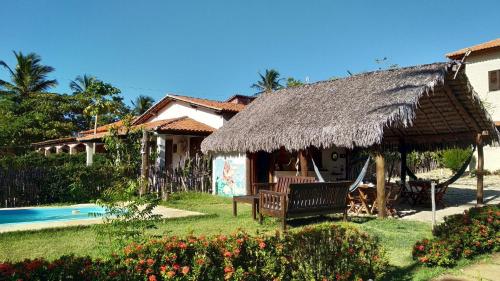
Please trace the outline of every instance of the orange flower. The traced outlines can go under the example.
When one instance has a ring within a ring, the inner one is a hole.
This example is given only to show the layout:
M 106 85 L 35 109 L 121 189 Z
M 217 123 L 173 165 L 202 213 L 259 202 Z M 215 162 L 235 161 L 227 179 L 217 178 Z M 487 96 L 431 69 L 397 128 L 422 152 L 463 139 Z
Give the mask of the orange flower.
M 189 266 L 186 266 L 182 267 L 182 273 L 185 275 L 189 273 L 190 269 L 190 267 Z
M 263 249 L 267 246 L 266 245 L 264 242 L 260 242 L 259 244 L 259 248 L 262 249 Z
M 169 271 L 165 274 L 169 277 L 171 277 L 175 276 L 176 273 L 173 271 Z
M 231 257 L 232 255 L 232 253 L 228 251 L 226 251 L 223 256 L 226 257 Z
M 162 266 L 160 266 L 160 272 L 162 272 L 162 273 L 166 272 L 166 268 L 168 268 L 164 265 Z
M 418 260 L 421 260 L 419 261 L 424 263 L 427 262 L 429 260 L 428 257 L 424 257 L 426 256 L 422 257 Z
M 224 268 L 224 272 L 227 273 L 233 272 L 233 267 L 229 266 L 228 266 Z
M 187 244 L 183 242 L 181 242 L 178 244 L 179 248 L 184 249 L 188 248 L 187 247 Z
M 157 279 L 155 275 L 150 275 L 148 279 L 150 281 L 157 281 Z
M 150 258 L 146 260 L 148 261 L 147 262 L 148 266 L 152 266 L 155 262 L 156 261 Z

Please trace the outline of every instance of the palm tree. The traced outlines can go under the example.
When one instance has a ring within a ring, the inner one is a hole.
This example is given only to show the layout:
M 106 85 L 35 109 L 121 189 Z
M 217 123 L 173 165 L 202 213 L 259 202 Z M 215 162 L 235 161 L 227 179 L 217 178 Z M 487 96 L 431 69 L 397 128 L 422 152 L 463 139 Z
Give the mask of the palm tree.
M 11 77 L 11 83 L 0 79 L 0 87 L 21 97 L 26 97 L 33 93 L 41 93 L 57 85 L 57 80 L 47 80 L 47 75 L 55 70 L 53 67 L 42 65 L 40 56 L 34 53 L 30 53 L 27 55 L 23 55 L 23 52 L 14 52 L 17 62 L 17 66 L 13 69 L 7 65 L 4 61 L 0 61 L 0 65 L 8 71 Z
M 271 91 L 282 88 L 282 86 L 280 83 L 280 76 L 279 72 L 273 69 L 266 69 L 264 76 L 260 73 L 259 72 L 260 79 L 261 80 L 256 83 L 252 84 L 251 87 L 263 92 Z
M 82 76 L 78 75 L 74 80 L 70 82 L 69 86 L 72 91 L 76 93 L 84 93 L 87 88 L 95 79 L 96 78 L 90 75 L 85 74 Z
M 133 113 L 137 115 L 141 115 L 145 112 L 153 105 L 154 101 L 154 100 L 152 97 L 143 95 L 139 95 L 135 100 L 136 101 L 132 101 L 132 105 L 134 106 Z

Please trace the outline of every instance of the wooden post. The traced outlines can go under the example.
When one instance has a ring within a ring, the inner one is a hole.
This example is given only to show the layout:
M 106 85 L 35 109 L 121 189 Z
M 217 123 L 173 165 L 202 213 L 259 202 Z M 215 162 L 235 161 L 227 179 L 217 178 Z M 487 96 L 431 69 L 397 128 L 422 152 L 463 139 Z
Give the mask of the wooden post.
M 401 187 L 404 187 L 406 183 L 406 179 L 407 173 L 406 169 L 407 161 L 407 153 L 405 144 L 403 140 L 401 140 L 399 148 L 401 159 L 401 168 L 400 177 Z
M 299 155 L 300 171 L 300 175 L 303 176 L 308 176 L 308 171 L 307 154 L 307 150 L 299 150 Z
M 477 192 L 476 197 L 477 205 L 481 205 L 483 204 L 483 200 L 484 194 L 483 190 L 484 184 L 483 186 L 484 174 L 484 161 L 483 146 L 483 142 L 482 135 L 478 134 L 476 138 L 477 151 L 478 155 L 477 164 L 476 174 L 477 180 Z
M 377 190 L 377 203 L 376 201 L 378 212 L 378 218 L 386 218 L 386 203 L 385 180 L 385 161 L 384 156 L 382 151 L 376 151 L 376 168 Z
M 141 157 L 142 155 L 141 162 L 141 175 L 140 186 L 139 195 L 142 196 L 146 191 L 148 186 L 149 170 L 149 141 L 148 134 L 147 130 L 143 129 L 141 143 L 142 148 L 141 151 Z
M 275 182 L 274 181 L 275 163 L 275 153 L 273 152 L 271 152 L 269 156 L 269 162 L 268 177 L 269 183 Z

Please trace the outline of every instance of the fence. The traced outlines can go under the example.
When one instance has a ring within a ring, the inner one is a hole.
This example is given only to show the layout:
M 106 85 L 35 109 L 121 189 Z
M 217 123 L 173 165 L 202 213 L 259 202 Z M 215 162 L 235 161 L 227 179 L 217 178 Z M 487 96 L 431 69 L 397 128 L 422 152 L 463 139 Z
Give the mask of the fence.
M 196 155 L 195 157 L 187 159 L 177 167 L 168 169 L 155 166 L 151 167 L 149 177 L 149 191 L 155 193 L 163 199 L 167 199 L 169 194 L 177 192 L 185 192 L 190 191 L 212 193 L 212 168 L 210 159 L 205 156 Z
M 35 169 L 24 169 L 20 170 L 14 169 L 4 170 L 0 169 L 0 207 L 13 207 L 20 206 L 37 205 L 42 203 L 40 199 L 40 186 L 45 177 L 46 171 L 45 169 L 33 168 Z

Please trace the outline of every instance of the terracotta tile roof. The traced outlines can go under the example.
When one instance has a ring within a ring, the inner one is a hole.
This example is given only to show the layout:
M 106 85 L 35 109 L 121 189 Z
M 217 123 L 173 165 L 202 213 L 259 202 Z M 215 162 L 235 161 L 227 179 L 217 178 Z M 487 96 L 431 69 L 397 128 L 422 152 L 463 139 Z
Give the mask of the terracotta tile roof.
M 179 118 L 160 120 L 154 121 L 132 126 L 132 129 L 138 129 L 145 128 L 146 130 L 162 132 L 177 133 L 209 134 L 215 131 L 216 129 L 205 124 L 194 120 L 190 118 L 186 117 L 181 117 Z M 91 133 L 78 138 L 77 141 L 88 141 L 93 140 L 100 139 L 107 135 L 108 135 L 108 131 L 102 131 L 95 134 Z M 119 134 L 125 134 L 125 129 L 121 127 L 119 129 Z M 110 128 L 112 124 L 111 124 L 107 127 Z
M 461 49 L 447 54 L 445 56 L 451 59 L 461 59 L 464 54 L 469 50 L 472 52 L 484 51 L 489 49 L 498 48 L 500 47 L 500 38 L 494 40 L 483 43 L 466 48 Z
M 156 130 L 160 132 L 192 132 L 208 134 L 213 133 L 216 129 L 203 123 L 197 121 L 187 117 L 185 117 L 160 125 Z
M 112 127 L 120 127 L 123 125 L 123 121 L 121 120 L 118 121 L 104 125 L 97 127 L 96 131 L 97 133 L 106 132 Z M 79 132 L 80 135 L 83 135 L 94 134 L 94 129 L 92 129 L 88 130 Z
M 137 118 L 134 123 L 139 124 L 152 117 L 156 113 L 166 106 L 169 103 L 175 100 L 182 101 L 188 103 L 192 105 L 197 106 L 213 109 L 217 111 L 220 111 L 232 113 L 237 113 L 244 109 L 245 105 L 241 104 L 211 100 L 191 97 L 185 96 L 168 94 L 161 100 L 155 104 L 142 115 Z
M 227 102 L 224 102 L 206 99 L 197 98 L 185 96 L 177 95 L 167 95 L 175 99 L 184 101 L 190 103 L 199 105 L 215 109 L 217 110 L 233 112 L 238 112 L 244 109 L 245 105 Z
M 494 121 L 495 125 L 495 126 L 500 127 L 500 121 Z
M 76 142 L 76 138 L 72 137 L 65 137 L 67 138 L 63 138 L 48 140 L 42 141 L 40 142 L 32 143 L 33 146 L 38 147 L 49 145 L 64 144 L 66 144 Z

